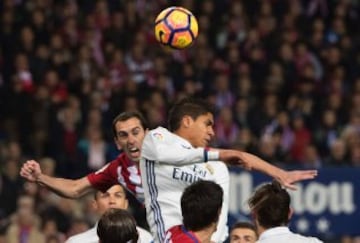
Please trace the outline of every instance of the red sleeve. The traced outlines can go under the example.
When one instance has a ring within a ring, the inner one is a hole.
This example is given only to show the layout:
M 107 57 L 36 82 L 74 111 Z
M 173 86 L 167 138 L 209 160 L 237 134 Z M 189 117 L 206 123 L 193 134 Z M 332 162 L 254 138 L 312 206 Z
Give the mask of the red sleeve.
M 118 184 L 117 177 L 117 170 L 119 166 L 118 160 L 114 160 L 103 167 L 97 171 L 87 175 L 87 177 L 91 185 L 96 189 L 104 192 L 105 191 L 112 186 L 116 184 Z
M 197 238 L 192 232 L 184 230 L 183 226 L 181 225 L 176 225 L 178 226 L 174 226 L 168 230 L 165 237 L 171 242 L 174 243 L 196 243 L 200 242 Z

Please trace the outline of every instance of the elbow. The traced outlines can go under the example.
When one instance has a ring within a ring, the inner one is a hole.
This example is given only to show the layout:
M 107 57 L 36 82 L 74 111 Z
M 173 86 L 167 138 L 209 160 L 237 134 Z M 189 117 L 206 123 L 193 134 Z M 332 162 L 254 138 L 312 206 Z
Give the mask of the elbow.
M 85 193 L 84 189 L 81 187 L 79 182 L 78 181 L 74 181 L 74 182 L 67 194 L 68 195 L 64 195 L 68 198 L 71 199 L 77 199 L 83 196 Z

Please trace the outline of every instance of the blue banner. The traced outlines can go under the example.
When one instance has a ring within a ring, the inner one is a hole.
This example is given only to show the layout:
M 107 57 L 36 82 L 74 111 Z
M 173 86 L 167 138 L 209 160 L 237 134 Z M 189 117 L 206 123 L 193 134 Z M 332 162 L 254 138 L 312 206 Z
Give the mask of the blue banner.
M 325 168 L 319 170 L 319 173 L 315 180 L 305 181 L 297 184 L 298 188 L 296 191 L 288 191 L 291 195 L 291 206 L 294 212 L 290 225 L 291 230 L 302 234 L 316 236 L 360 235 L 360 168 Z M 257 172 L 249 172 L 236 168 L 231 168 L 230 173 L 231 180 L 230 187 L 229 222 L 230 227 L 235 221 L 250 220 L 247 202 L 248 199 L 259 184 L 271 181 L 271 178 Z

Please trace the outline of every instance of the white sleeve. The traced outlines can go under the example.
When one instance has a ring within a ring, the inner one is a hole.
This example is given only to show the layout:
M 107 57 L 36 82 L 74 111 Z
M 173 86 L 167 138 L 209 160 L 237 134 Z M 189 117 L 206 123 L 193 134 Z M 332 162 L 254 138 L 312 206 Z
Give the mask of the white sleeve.
M 159 127 L 159 128 L 149 131 L 145 137 L 142 145 L 141 154 L 142 158 L 149 160 L 166 164 L 179 165 L 184 165 L 188 164 L 204 162 L 212 160 L 217 160 L 219 156 L 219 153 L 214 151 L 209 151 L 204 148 L 193 148 L 187 141 L 168 131 L 167 129 Z
M 65 242 L 66 243 L 74 243 L 78 242 L 76 237 L 72 236 L 73 237 L 69 237 Z
M 68 238 L 65 242 L 66 243 L 73 243 L 72 239 L 70 238 L 72 237 Z
M 323 243 L 323 241 L 322 241 L 317 238 L 313 237 L 313 242 L 316 243 Z
M 224 163 L 219 161 L 220 162 L 208 162 L 208 164 L 212 167 L 214 167 L 214 172 L 215 182 L 221 186 L 223 190 L 223 200 L 222 207 L 216 232 L 212 235 L 211 240 L 216 243 L 221 242 L 225 242 L 228 236 L 228 228 L 227 224 L 228 216 L 229 192 L 229 187 L 230 179 L 229 172 L 227 167 Z
M 154 240 L 152 236 L 148 231 L 137 226 L 136 228 L 137 228 L 139 234 L 139 238 L 137 243 L 150 243 L 154 242 Z

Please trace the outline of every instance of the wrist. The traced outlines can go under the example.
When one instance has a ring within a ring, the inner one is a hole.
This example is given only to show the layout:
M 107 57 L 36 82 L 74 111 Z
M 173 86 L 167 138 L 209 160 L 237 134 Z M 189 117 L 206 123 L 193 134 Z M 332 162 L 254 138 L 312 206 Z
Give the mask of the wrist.
M 204 160 L 205 162 L 210 161 L 214 161 L 219 160 L 219 152 L 217 151 L 211 151 L 209 148 L 205 148 L 204 151 Z
M 42 173 L 38 175 L 35 177 L 35 182 L 38 184 L 42 184 L 43 182 L 43 174 Z
M 282 181 L 285 175 L 286 171 L 282 170 L 284 169 L 279 168 L 275 168 L 275 170 L 273 174 L 274 175 L 271 175 L 274 179 L 280 182 Z

